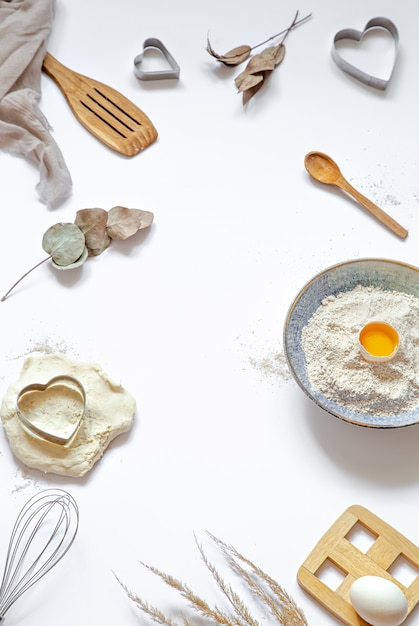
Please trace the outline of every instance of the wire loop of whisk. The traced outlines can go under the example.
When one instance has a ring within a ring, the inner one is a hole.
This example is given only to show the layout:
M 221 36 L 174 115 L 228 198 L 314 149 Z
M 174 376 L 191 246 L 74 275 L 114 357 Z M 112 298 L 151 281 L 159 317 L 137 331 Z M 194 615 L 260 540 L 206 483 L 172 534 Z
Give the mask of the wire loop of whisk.
M 0 589 L 0 624 L 3 620 L 6 613 L 18 598 L 57 564 L 70 548 L 75 538 L 78 529 L 79 519 L 79 513 L 77 505 L 73 497 L 65 491 L 60 489 L 46 489 L 31 497 L 19 513 L 12 531 L 6 557 L 6 561 Z

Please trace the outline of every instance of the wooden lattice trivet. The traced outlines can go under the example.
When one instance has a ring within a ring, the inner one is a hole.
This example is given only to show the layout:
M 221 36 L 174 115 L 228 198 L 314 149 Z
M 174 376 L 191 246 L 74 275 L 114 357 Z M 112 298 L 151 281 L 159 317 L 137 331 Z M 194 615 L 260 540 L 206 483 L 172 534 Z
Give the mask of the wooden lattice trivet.
M 367 575 L 379 576 L 389 579 L 401 588 L 408 600 L 408 615 L 419 601 L 419 573 L 414 579 L 407 588 L 387 571 L 399 557 L 403 557 L 413 568 L 419 572 L 419 549 L 401 534 L 362 506 L 355 505 L 348 508 L 331 527 L 322 538 L 299 569 L 297 576 L 299 585 L 336 617 L 349 626 L 368 626 L 366 622 L 356 613 L 350 601 L 349 590 L 355 579 Z M 327 561 L 341 570 L 345 577 L 337 589 L 333 590 L 320 580 L 316 574 Z M 365 553 L 361 551 L 346 538 L 357 524 L 364 528 L 375 536 L 375 541 Z

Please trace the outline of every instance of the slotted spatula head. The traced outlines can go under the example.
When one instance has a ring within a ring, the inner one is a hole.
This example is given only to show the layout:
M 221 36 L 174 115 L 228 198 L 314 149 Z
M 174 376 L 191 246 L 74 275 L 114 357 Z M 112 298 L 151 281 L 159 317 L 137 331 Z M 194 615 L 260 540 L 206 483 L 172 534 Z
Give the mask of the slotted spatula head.
M 53 79 L 61 90 L 75 116 L 85 128 L 106 145 L 116 151 L 126 156 L 134 156 L 152 143 L 157 139 L 157 132 L 154 126 L 146 114 L 118 91 L 94 79 L 82 75 L 68 68 L 55 59 L 51 54 L 47 53 L 44 59 L 43 68 L 47 75 Z

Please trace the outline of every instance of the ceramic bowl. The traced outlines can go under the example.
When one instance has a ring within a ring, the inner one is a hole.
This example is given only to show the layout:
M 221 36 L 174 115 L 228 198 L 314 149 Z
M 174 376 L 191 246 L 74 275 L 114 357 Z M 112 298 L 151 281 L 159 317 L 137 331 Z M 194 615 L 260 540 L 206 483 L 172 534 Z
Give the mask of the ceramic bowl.
M 326 269 L 310 280 L 300 291 L 289 308 L 284 327 L 284 348 L 287 361 L 292 374 L 301 388 L 314 403 L 332 415 L 353 424 L 367 427 L 384 428 L 392 428 L 408 426 L 419 422 L 419 407 L 403 413 L 384 415 L 372 415 L 355 411 L 332 400 L 312 388 L 308 374 L 302 342 L 302 330 L 312 316 L 326 297 L 354 289 L 357 285 L 377 287 L 384 289 L 407 293 L 419 298 L 419 268 L 393 260 L 371 258 L 346 261 Z

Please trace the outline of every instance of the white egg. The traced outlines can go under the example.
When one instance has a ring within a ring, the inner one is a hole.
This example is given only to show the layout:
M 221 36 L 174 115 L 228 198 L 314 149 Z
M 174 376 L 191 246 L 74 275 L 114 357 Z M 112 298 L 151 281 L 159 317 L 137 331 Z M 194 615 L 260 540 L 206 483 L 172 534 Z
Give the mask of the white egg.
M 377 576 L 364 576 L 355 580 L 350 589 L 350 598 L 355 611 L 367 622 L 373 626 L 399 626 L 405 619 L 408 613 L 408 605 L 406 597 L 401 589 L 394 583 L 390 580 Z

